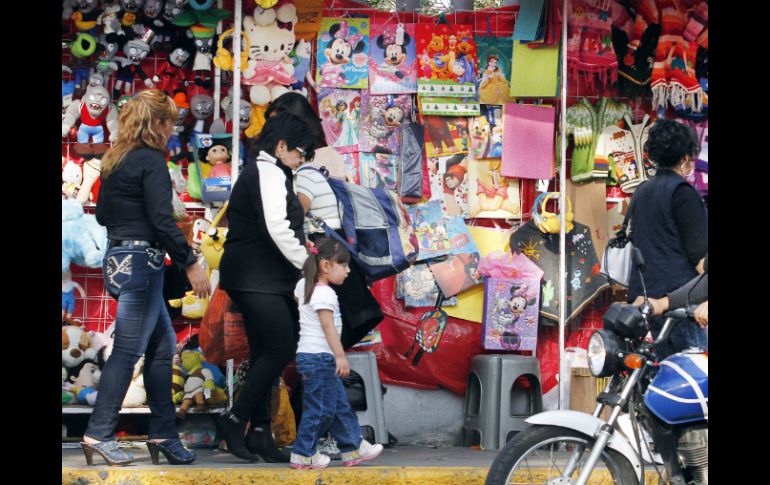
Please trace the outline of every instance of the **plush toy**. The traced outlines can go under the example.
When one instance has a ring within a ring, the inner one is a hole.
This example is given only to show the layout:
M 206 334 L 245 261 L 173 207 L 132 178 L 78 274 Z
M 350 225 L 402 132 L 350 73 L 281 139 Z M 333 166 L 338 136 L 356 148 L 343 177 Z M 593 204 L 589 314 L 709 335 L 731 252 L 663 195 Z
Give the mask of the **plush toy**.
M 97 18 L 96 22 L 99 29 L 102 32 L 106 35 L 110 34 L 125 35 L 118 16 L 121 11 L 121 7 L 117 0 L 103 0 L 103 9 Z
M 86 33 L 78 33 L 69 45 L 72 56 L 72 66 L 76 90 L 79 89 L 87 84 L 92 55 L 96 52 L 97 42 L 95 38 L 91 35 Z
M 135 75 L 139 75 L 147 88 L 153 88 L 154 84 L 141 67 L 141 63 L 151 51 L 150 43 L 155 33 L 151 29 L 147 29 L 139 38 L 127 41 L 123 48 L 123 52 L 127 57 L 128 61 L 121 61 L 121 65 L 118 69 L 117 74 L 116 81 L 113 88 L 113 98 L 119 98 L 122 89 L 124 93 L 129 94 L 132 89 Z
M 67 160 L 62 170 L 62 192 L 64 198 L 71 199 L 75 199 L 82 184 L 83 175 L 80 166 L 71 160 Z
M 74 23 L 78 31 L 83 32 L 95 33 L 97 24 L 97 20 L 101 13 L 101 10 L 97 9 L 97 0 L 78 0 L 75 4 L 75 11 L 71 14 L 70 18 Z
M 97 200 L 98 188 L 97 181 L 98 183 L 101 172 L 101 160 L 97 158 L 94 158 L 85 162 L 82 167 L 83 175 L 83 179 L 77 195 L 76 200 L 82 204 L 85 204 L 90 199 Z
M 93 268 L 100 268 L 107 249 L 107 233 L 106 228 L 98 224 L 94 215 L 85 215 L 81 204 L 76 200 L 62 200 L 62 271 L 68 271 L 71 262 L 83 266 Z
M 122 11 L 118 13 L 118 17 L 122 26 L 128 28 L 132 28 L 136 22 L 138 13 L 144 3 L 144 0 L 119 0 Z
M 144 356 L 142 356 L 135 366 L 133 376 L 127 392 L 122 404 L 122 407 L 140 407 L 147 404 L 147 397 L 143 377 Z
M 62 116 L 63 118 L 66 111 L 66 109 L 72 102 L 75 90 L 75 80 L 67 81 L 62 79 L 61 83 L 62 89 Z M 72 74 L 72 70 L 68 67 L 62 64 L 62 71 Z
M 176 361 L 172 367 L 172 400 L 175 405 L 180 405 L 184 397 L 184 386 L 187 374 L 181 366 Z M 175 360 L 178 360 L 178 356 L 175 354 Z
M 249 93 L 250 100 L 254 105 L 264 106 L 289 90 L 286 86 L 298 82 L 294 77 L 294 62 L 288 57 L 295 45 L 294 27 L 298 21 L 296 7 L 290 3 L 286 3 L 276 9 L 255 9 L 253 16 L 244 16 L 243 27 L 251 46 L 248 63 L 243 70 L 242 85 L 251 86 Z
M 123 63 L 129 61 L 124 57 L 116 57 L 119 47 L 119 39 L 117 34 L 103 34 L 99 36 L 96 53 L 97 54 L 96 71 L 104 75 L 106 81 L 112 73 L 116 72 L 119 68 L 118 62 Z
M 77 290 L 81 298 L 86 299 L 86 293 L 80 284 L 72 280 L 72 273 L 68 270 L 63 272 L 62 273 L 62 323 L 66 322 L 71 325 L 76 323 L 72 318 L 75 306 L 75 290 Z
M 291 90 L 299 92 L 307 97 L 307 89 L 304 85 L 307 77 L 312 77 L 310 70 L 312 52 L 312 43 L 308 42 L 301 38 L 296 44 L 294 51 L 292 54 L 294 61 L 294 75 L 296 82 L 290 86 Z
M 174 124 L 174 131 L 169 138 L 166 147 L 169 153 L 171 161 L 175 163 L 187 156 L 187 151 L 183 152 L 182 148 L 187 145 L 187 137 L 186 133 L 188 129 L 186 122 L 187 117 L 190 111 L 190 106 L 187 100 L 187 95 L 183 92 L 179 92 L 173 95 L 174 102 L 178 111 L 178 117 Z
M 185 382 L 183 401 L 176 416 L 183 420 L 189 408 L 194 404 L 198 410 L 202 410 L 205 404 L 213 405 L 221 404 L 227 401 L 227 396 L 223 389 L 216 387 L 214 376 L 210 370 L 201 365 L 206 360 L 200 352 L 187 350 L 181 353 L 181 363 L 188 376 Z
M 193 65 L 195 76 L 194 84 L 209 89 L 213 86 L 210 76 L 212 59 L 214 50 L 217 23 L 231 16 L 231 12 L 217 8 L 213 8 L 214 0 L 189 0 L 190 9 L 177 16 L 172 22 L 175 26 L 188 27 L 195 40 L 196 53 Z
M 173 95 L 177 92 L 183 90 L 188 85 L 184 68 L 190 58 L 194 48 L 190 42 L 183 42 L 174 46 L 173 50 L 168 54 L 168 60 L 162 62 L 159 66 L 153 78 L 157 88 L 169 95 Z
M 70 369 L 68 373 L 68 381 L 72 384 L 68 390 L 73 393 L 76 397 L 78 404 L 87 404 L 93 406 L 96 400 L 98 385 L 100 380 L 101 372 L 96 362 L 92 360 L 86 359 L 75 367 Z
M 94 143 L 104 143 L 104 124 L 110 132 L 109 140 L 113 142 L 117 140 L 118 121 L 117 112 L 113 109 L 108 90 L 101 86 L 89 86 L 82 99 L 69 105 L 62 121 L 62 138 L 66 137 L 76 122 L 80 120 L 81 124 L 77 132 L 77 143 L 88 143 L 92 138 Z
M 221 107 L 225 114 L 225 120 L 219 119 L 215 120 L 211 125 L 209 131 L 213 134 L 222 134 L 231 133 L 233 128 L 233 114 L 234 104 L 228 95 L 221 100 Z M 243 139 L 244 131 L 250 122 L 252 114 L 252 106 L 246 99 L 241 99 L 239 109 L 239 128 L 241 135 Z
M 90 337 L 82 328 L 75 326 L 70 325 L 62 327 L 62 365 L 70 369 L 75 367 L 85 360 L 85 351 L 90 347 Z
M 183 8 L 186 0 L 168 0 L 165 4 L 161 15 L 153 20 L 151 28 L 156 32 L 155 42 L 152 44 L 154 50 L 159 48 L 164 52 L 171 52 L 175 44 L 186 38 L 186 34 L 185 29 L 176 26 L 172 23 L 178 16 L 184 12 Z
M 194 140 L 194 134 L 207 133 L 206 128 L 207 130 L 206 120 L 213 114 L 214 108 L 214 98 L 205 94 L 195 94 L 190 101 L 191 114 L 196 121 L 191 135 L 189 140 Z
M 68 371 L 66 367 L 62 365 L 62 378 L 61 382 L 62 386 L 62 405 L 68 405 L 73 403 L 76 399 L 74 393 L 70 391 L 71 384 L 68 380 Z

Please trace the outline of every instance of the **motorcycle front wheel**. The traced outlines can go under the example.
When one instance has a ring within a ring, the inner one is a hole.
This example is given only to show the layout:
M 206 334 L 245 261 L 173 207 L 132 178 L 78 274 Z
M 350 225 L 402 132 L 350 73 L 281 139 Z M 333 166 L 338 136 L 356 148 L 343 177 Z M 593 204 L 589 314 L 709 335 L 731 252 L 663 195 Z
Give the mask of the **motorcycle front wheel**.
M 571 485 L 575 483 L 589 455 L 595 440 L 591 437 L 571 429 L 554 426 L 534 425 L 520 432 L 500 450 L 493 462 L 484 485 Z M 638 481 L 632 466 L 623 455 L 609 448 L 605 448 L 588 481 L 588 485 L 637 485 Z M 572 472 L 567 478 L 562 476 L 565 469 L 571 459 L 577 460 Z

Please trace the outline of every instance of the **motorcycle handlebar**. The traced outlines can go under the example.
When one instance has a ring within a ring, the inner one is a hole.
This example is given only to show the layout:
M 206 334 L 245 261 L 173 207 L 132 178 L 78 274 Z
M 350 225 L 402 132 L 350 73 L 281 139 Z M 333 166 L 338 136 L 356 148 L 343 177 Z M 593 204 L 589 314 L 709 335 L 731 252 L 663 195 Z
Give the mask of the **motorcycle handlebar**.
M 698 305 L 689 305 L 691 306 L 676 309 L 665 313 L 664 316 L 666 320 L 657 339 L 655 341 L 655 346 L 666 340 L 669 336 L 671 331 L 676 323 L 680 320 L 689 319 L 694 320 L 694 313 Z

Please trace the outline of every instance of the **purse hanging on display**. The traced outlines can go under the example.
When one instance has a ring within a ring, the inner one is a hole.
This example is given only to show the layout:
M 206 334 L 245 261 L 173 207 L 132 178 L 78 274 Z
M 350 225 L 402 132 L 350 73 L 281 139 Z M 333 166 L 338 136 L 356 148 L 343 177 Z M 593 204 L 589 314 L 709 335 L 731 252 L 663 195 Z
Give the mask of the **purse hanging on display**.
M 413 365 L 418 366 L 423 353 L 432 353 L 436 351 L 443 335 L 447 323 L 448 317 L 445 311 L 441 307 L 444 300 L 444 294 L 440 291 L 435 308 L 423 314 L 418 322 L 413 344 L 408 351 L 404 354 L 407 358 L 411 356 L 415 346 L 418 345 L 419 347 L 412 361 Z
M 627 234 L 627 229 L 632 217 L 633 199 L 627 211 L 620 229 L 613 238 L 609 240 L 603 254 L 601 268 L 601 274 L 606 277 L 611 284 L 615 283 L 627 288 L 630 277 L 632 265 L 632 253 L 633 245 L 631 240 Z

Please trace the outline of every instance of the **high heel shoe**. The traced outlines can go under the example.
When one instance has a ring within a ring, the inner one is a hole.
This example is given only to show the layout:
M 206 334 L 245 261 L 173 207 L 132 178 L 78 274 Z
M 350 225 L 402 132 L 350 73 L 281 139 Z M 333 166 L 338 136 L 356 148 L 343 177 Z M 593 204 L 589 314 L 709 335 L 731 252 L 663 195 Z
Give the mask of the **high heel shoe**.
M 291 457 L 290 452 L 282 448 L 278 447 L 273 438 L 269 424 L 264 427 L 256 427 L 250 430 L 246 436 L 245 440 L 246 448 L 252 453 L 262 458 L 265 462 L 272 463 L 289 463 Z
M 245 423 L 231 413 L 224 413 L 217 418 L 216 427 L 218 437 L 225 440 L 229 451 L 234 455 L 242 459 L 250 461 L 257 461 L 258 457 L 250 453 L 246 447 L 244 439 Z
M 151 458 L 153 465 L 159 465 L 159 453 L 162 452 L 170 465 L 182 465 L 192 463 L 196 458 L 196 453 L 186 449 L 179 439 L 168 439 L 161 442 L 156 442 L 148 441 L 146 442 Z
M 127 453 L 120 449 L 116 441 L 107 441 L 91 444 L 81 442 L 87 464 L 89 466 L 93 465 L 93 455 L 94 451 L 101 455 L 107 464 L 111 466 L 124 466 L 130 464 L 133 460 L 133 456 L 129 453 Z

